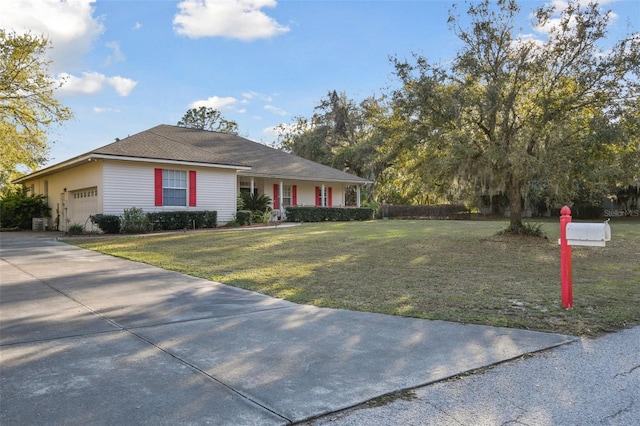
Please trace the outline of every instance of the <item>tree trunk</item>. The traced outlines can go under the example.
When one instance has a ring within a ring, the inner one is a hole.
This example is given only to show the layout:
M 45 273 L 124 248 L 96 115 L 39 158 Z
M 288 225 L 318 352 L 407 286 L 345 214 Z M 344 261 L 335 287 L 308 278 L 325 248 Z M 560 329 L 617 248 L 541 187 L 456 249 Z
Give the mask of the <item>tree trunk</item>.
M 521 232 L 523 226 L 522 221 L 522 210 L 523 212 L 521 201 L 521 185 L 511 180 L 506 183 L 506 190 L 509 201 L 510 215 L 510 223 L 508 231 L 512 233 L 517 234 Z

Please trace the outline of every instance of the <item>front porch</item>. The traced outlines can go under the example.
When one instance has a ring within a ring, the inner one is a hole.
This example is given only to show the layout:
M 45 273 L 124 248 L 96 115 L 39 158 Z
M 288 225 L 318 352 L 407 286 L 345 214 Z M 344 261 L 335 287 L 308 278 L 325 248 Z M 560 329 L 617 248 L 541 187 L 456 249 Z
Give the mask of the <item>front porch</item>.
M 341 182 L 311 181 L 269 178 L 239 175 L 237 183 L 237 195 L 248 193 L 259 195 L 266 195 L 272 199 L 271 208 L 282 211 L 287 207 L 307 207 L 311 206 L 322 207 L 361 207 L 360 185 Z

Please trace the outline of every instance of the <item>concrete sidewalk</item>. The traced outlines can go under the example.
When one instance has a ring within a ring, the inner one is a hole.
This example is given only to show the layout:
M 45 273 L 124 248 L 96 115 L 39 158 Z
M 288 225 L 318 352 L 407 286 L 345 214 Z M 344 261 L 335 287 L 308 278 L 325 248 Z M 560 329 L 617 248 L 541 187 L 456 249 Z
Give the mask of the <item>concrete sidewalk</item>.
M 375 407 L 362 406 L 316 419 L 304 424 L 310 426 L 354 426 L 365 425 L 388 426 L 425 426 L 472 425 L 476 426 L 513 425 L 528 425 L 545 426 L 566 425 L 595 426 L 605 425 L 640 426 L 640 326 L 606 335 L 594 340 L 584 338 L 570 344 L 528 357 L 498 365 L 479 374 L 473 374 L 415 389 L 406 400 L 398 399 L 386 405 Z
M 299 422 L 348 408 L 387 393 L 420 386 L 573 341 L 571 336 L 388 316 L 305 306 L 134 262 L 95 253 L 57 242 L 53 233 L 0 233 L 0 390 L 1 394 L 0 425 L 48 424 L 192 424 L 275 425 Z

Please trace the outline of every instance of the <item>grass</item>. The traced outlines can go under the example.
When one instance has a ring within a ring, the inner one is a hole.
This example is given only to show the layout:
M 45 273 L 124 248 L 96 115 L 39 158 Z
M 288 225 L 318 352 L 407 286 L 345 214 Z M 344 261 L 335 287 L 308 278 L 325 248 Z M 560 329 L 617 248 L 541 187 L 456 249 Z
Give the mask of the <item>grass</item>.
M 405 316 L 501 326 L 592 336 L 640 324 L 640 222 L 612 222 L 612 241 L 605 247 L 573 247 L 573 281 L 574 309 L 565 310 L 561 308 L 558 235 L 558 222 L 539 222 L 549 239 L 495 235 L 506 226 L 505 222 L 483 221 L 372 221 L 365 222 L 306 224 L 301 226 L 247 231 L 201 232 L 106 238 L 70 239 L 72 244 L 304 304 Z

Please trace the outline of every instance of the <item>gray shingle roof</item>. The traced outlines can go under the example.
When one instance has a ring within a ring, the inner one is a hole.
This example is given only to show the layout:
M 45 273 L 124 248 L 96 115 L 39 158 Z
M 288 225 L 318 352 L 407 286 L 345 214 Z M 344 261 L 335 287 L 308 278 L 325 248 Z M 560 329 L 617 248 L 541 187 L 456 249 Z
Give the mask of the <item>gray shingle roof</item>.
M 216 132 L 166 125 L 160 125 L 97 149 L 89 153 L 113 156 L 131 157 L 235 166 L 250 166 L 251 170 L 238 172 L 244 176 L 266 177 L 283 179 L 329 181 L 363 184 L 369 181 L 356 176 L 249 140 L 233 134 Z

